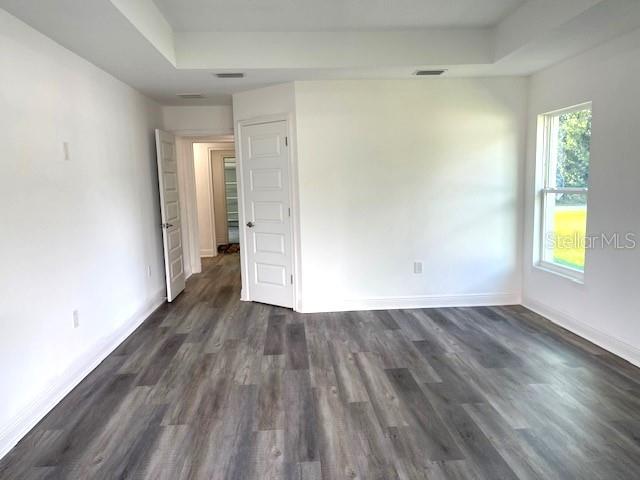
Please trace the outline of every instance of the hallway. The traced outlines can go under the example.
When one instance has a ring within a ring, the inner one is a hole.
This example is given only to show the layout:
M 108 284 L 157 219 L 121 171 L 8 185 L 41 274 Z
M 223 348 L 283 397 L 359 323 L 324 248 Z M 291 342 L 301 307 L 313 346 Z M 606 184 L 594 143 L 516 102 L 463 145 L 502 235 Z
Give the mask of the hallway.
M 640 468 L 640 370 L 551 324 L 522 307 L 491 307 L 312 314 L 298 314 L 277 307 L 240 302 L 239 255 L 228 254 L 204 260 L 204 273 L 191 277 L 183 294 L 172 304 L 165 304 L 95 370 L 0 462 L 1 479 L 86 479 L 119 478 L 175 479 L 417 479 L 598 478 L 635 479 Z

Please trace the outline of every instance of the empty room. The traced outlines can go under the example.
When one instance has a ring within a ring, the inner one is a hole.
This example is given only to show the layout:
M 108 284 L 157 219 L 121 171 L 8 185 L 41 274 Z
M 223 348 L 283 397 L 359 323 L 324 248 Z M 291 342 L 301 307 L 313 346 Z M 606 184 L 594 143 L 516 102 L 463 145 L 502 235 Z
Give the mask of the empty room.
M 486 480 L 519 479 L 638 480 L 640 469 L 640 0 L 0 0 L 0 175 L 4 205 L 0 251 L 0 479 L 297 480 Z

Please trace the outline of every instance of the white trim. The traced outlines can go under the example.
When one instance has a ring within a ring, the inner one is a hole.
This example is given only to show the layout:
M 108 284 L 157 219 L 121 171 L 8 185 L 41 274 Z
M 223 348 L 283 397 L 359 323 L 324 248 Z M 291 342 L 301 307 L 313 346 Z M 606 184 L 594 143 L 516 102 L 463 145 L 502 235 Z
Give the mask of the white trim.
M 194 143 L 234 144 L 234 134 L 202 130 L 175 130 L 170 132 L 177 136 L 176 141 L 184 145 L 178 158 L 178 162 L 182 165 L 183 176 L 179 174 L 181 204 L 184 205 L 187 221 L 187 225 L 183 222 L 182 226 L 186 234 L 187 241 L 182 243 L 188 244 L 190 269 L 185 267 L 185 271 L 190 270 L 189 275 L 193 273 L 200 273 L 202 269 L 200 258 L 199 229 L 197 218 L 197 204 L 195 188 L 194 149 Z
M 301 297 L 301 281 L 299 213 L 299 197 L 297 159 L 297 148 L 295 124 L 295 116 L 293 112 L 267 115 L 236 121 L 235 147 L 237 176 L 239 225 L 245 225 L 244 206 L 244 186 L 242 182 L 242 160 L 241 137 L 242 127 L 282 121 L 286 122 L 289 145 L 288 151 L 289 169 L 289 189 L 291 216 L 292 272 L 294 276 L 293 293 L 293 310 L 302 312 Z M 239 236 L 240 244 L 241 274 L 241 301 L 251 301 L 249 285 L 247 281 L 249 277 L 246 255 L 246 229 L 240 228 Z
M 555 187 L 557 188 L 543 187 L 542 192 L 546 194 L 565 194 L 563 193 L 572 194 L 581 194 L 588 195 L 588 188 L 580 187 Z
M 229 245 L 229 231 L 227 211 L 227 203 L 226 188 L 222 189 L 224 198 L 223 205 L 225 211 L 216 213 L 215 203 L 216 187 L 214 180 L 214 174 L 216 170 L 216 162 L 221 162 L 219 167 L 222 171 L 222 178 L 223 188 L 225 181 L 224 174 L 224 158 L 231 158 L 236 159 L 235 144 L 231 146 L 227 143 L 223 148 L 223 144 L 218 144 L 214 147 L 208 147 L 209 166 L 209 189 L 211 208 L 210 206 L 211 216 L 212 244 L 214 248 L 213 257 L 218 255 L 217 247 L 221 245 Z M 224 220 L 225 228 L 223 232 L 217 232 L 216 227 L 216 215 L 222 215 Z M 214 153 L 216 154 L 214 159 Z
M 217 242 L 216 221 L 216 217 L 214 195 L 213 168 L 213 163 L 212 152 L 216 151 L 216 149 L 208 146 L 207 151 L 207 162 L 208 188 L 209 197 L 210 227 L 210 236 L 212 249 L 205 249 L 210 252 L 210 256 L 217 256 L 217 248 L 218 244 Z M 205 256 L 202 253 L 206 250 L 201 250 L 201 256 Z
M 564 266 L 544 261 L 540 261 L 532 266 L 539 270 L 552 274 L 556 275 L 574 282 L 580 284 L 584 284 L 584 273 L 580 271 Z
M 241 288 L 240 297 L 241 301 L 250 301 L 248 283 L 248 275 L 246 255 L 246 234 L 244 226 L 245 225 L 244 206 L 244 189 L 242 177 L 242 165 L 241 130 L 242 122 L 236 122 L 235 135 L 236 169 L 236 177 L 238 193 L 238 215 L 240 255 Z
M 563 114 L 570 113 L 587 109 L 587 108 L 592 109 L 592 101 L 587 101 L 571 106 L 554 110 L 540 114 L 544 116 L 557 116 Z
M 557 121 L 558 117 L 563 114 L 580 111 L 587 109 L 592 110 L 593 106 L 591 100 L 565 108 L 558 109 L 537 115 L 536 157 L 534 191 L 534 214 L 533 267 L 541 270 L 570 280 L 580 284 L 584 284 L 584 272 L 567 266 L 545 260 L 545 255 L 547 251 L 545 235 L 549 226 L 547 199 L 548 195 L 564 193 L 574 193 L 584 195 L 588 206 L 588 187 L 549 187 L 549 171 L 552 160 L 556 161 L 551 151 L 557 146 L 552 146 L 553 139 L 551 135 L 552 122 Z
M 40 421 L 70 392 L 149 317 L 152 313 L 166 301 L 166 291 L 164 287 L 152 296 L 149 301 L 109 336 L 100 341 L 91 349 L 74 361 L 72 365 L 47 387 L 9 423 L 0 427 L 0 459 L 4 456 Z
M 344 299 L 336 301 L 302 302 L 300 312 L 305 313 L 336 312 L 343 311 L 376 310 L 412 309 L 421 308 L 459 307 L 500 305 L 519 305 L 521 300 L 519 293 L 479 293 L 477 294 L 443 295 L 407 296 L 389 297 L 380 297 L 353 299 Z
M 201 249 L 200 252 L 200 257 L 213 257 L 217 256 L 217 250 L 211 249 Z
M 188 165 L 185 165 L 184 158 L 188 156 L 188 151 L 190 146 L 183 137 L 175 136 L 176 146 L 176 157 L 178 169 L 179 198 L 180 204 L 180 213 L 182 221 L 182 241 L 184 264 L 185 280 L 193 274 L 192 247 L 189 235 L 189 226 L 190 222 L 189 215 L 187 194 L 185 169 Z
M 197 214 L 197 202 L 195 188 L 194 156 L 193 141 L 191 138 L 183 137 L 176 137 L 176 142 L 181 145 L 178 158 L 179 172 L 184 173 L 179 175 L 181 207 L 184 211 L 183 217 L 187 220 L 182 222 L 184 231 L 183 240 L 184 245 L 188 247 L 189 268 L 184 270 L 190 270 L 190 274 L 200 273 L 201 269 Z
M 640 349 L 637 348 L 621 340 L 588 325 L 581 321 L 574 318 L 568 314 L 530 298 L 523 298 L 523 306 L 546 318 L 552 322 L 591 342 L 612 353 L 628 361 L 636 366 L 640 367 Z
M 302 273 L 301 258 L 300 211 L 299 207 L 300 203 L 298 166 L 297 143 L 296 117 L 294 112 L 288 115 L 289 160 L 289 166 L 291 214 L 292 243 L 293 253 L 292 265 L 294 278 L 293 287 L 293 307 L 294 311 L 301 311 L 302 303 Z
M 221 138 L 220 142 L 227 142 L 232 143 L 234 140 L 234 132 L 226 130 L 210 130 L 202 129 L 204 130 L 194 129 L 184 129 L 182 130 L 168 130 L 172 133 L 177 136 L 188 137 L 212 137 Z

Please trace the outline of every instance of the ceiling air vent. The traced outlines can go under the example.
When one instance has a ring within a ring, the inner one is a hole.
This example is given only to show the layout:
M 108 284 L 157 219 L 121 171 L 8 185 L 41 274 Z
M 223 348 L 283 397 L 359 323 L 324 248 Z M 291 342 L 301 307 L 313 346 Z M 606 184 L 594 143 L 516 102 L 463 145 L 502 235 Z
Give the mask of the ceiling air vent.
M 437 76 L 441 75 L 447 71 L 442 69 L 440 70 L 419 70 L 415 72 L 416 77 L 417 76 Z
M 177 96 L 183 99 L 201 99 L 206 97 L 203 94 L 199 93 L 185 93 L 183 94 L 177 94 Z
M 216 73 L 215 76 L 223 79 L 244 78 L 244 73 L 238 72 L 233 72 L 231 73 Z

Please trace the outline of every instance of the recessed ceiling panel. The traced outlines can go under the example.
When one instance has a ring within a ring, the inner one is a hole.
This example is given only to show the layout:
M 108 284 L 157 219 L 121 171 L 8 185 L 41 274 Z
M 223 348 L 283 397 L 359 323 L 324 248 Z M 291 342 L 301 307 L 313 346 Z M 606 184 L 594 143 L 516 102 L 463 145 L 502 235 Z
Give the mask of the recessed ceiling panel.
M 525 0 L 308 0 L 153 0 L 176 31 L 308 31 L 400 29 L 430 27 L 484 27 L 494 25 Z

